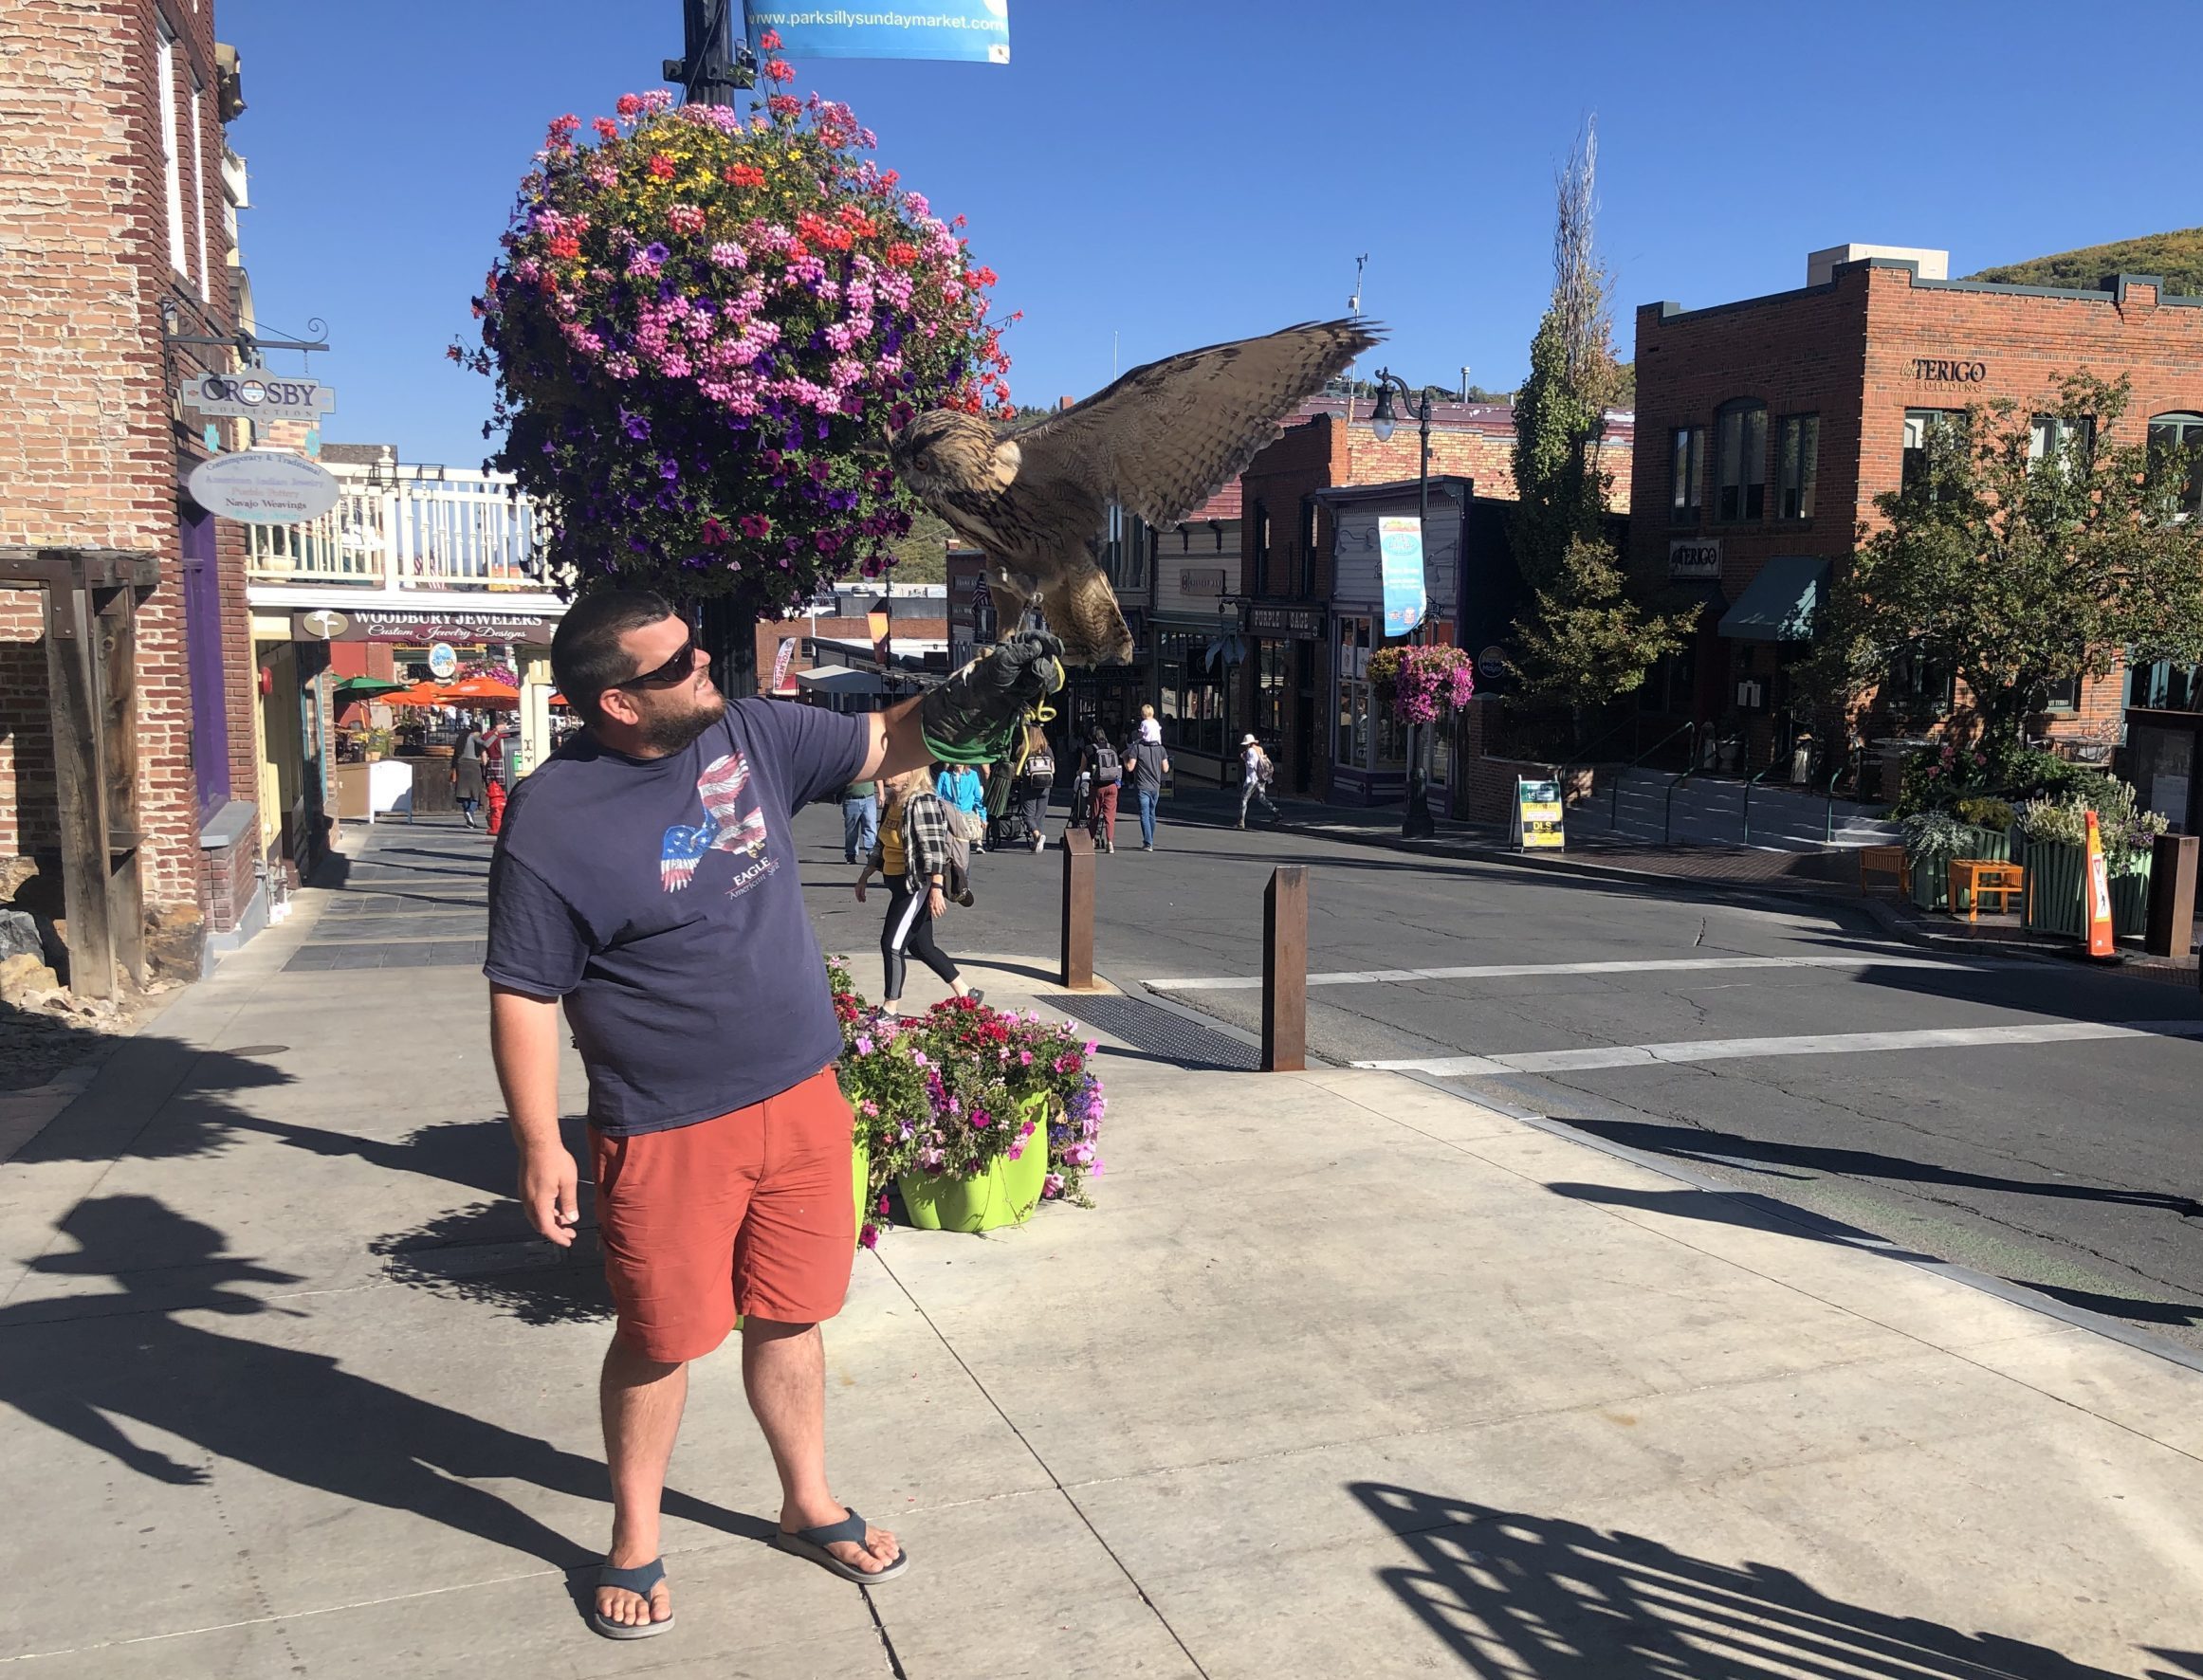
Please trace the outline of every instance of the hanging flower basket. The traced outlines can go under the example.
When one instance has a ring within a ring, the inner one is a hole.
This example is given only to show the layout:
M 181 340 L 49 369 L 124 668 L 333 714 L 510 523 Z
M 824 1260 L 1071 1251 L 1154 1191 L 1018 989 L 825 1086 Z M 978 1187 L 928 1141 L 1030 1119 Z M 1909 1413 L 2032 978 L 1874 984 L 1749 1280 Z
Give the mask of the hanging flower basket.
M 1430 724 L 1451 718 L 1466 706 L 1474 692 L 1474 659 L 1459 648 L 1441 646 L 1389 646 L 1371 653 L 1368 672 L 1380 703 L 1388 708 L 1396 721 L 1407 724 Z
M 496 405 L 484 435 L 506 434 L 494 460 L 536 503 L 549 557 L 580 584 L 605 577 L 686 597 L 730 595 L 762 613 L 802 598 L 819 578 L 884 572 L 911 522 L 910 505 L 876 451 L 882 437 L 927 407 L 1010 413 L 1000 325 L 986 320 L 995 272 L 972 260 L 960 228 L 865 155 L 875 142 L 845 104 L 780 92 L 794 72 L 772 56 L 762 69 L 774 90 L 745 117 L 728 106 L 675 105 L 666 90 L 626 95 L 584 135 L 578 116 L 553 120 L 474 308 L 483 324 L 479 345 L 453 344 L 451 357 L 496 379 Z

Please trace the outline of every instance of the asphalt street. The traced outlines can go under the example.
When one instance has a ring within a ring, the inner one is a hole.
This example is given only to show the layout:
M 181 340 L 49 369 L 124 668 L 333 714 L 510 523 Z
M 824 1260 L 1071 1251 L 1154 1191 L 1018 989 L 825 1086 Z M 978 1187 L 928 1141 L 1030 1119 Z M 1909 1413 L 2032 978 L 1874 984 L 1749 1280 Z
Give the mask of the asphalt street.
M 1400 1066 L 1808 1209 L 1842 1226 L 1974 1268 L 2203 1348 L 2203 1013 L 2194 991 L 2053 959 L 1955 957 L 1889 940 L 1855 905 L 1558 875 L 1497 863 L 1422 859 L 1357 844 L 1223 824 L 1213 794 L 1168 802 L 1156 853 L 1142 854 L 1129 818 L 1097 867 L 1096 968 L 1119 985 L 1247 1029 L 1258 1025 L 1262 886 L 1276 863 L 1310 866 L 1310 1050 L 1335 1063 Z M 945 950 L 1025 956 L 1054 965 L 1063 855 L 1055 848 L 976 859 L 974 908 L 953 913 L 940 935 Z M 839 852 L 838 812 L 817 808 L 801 824 L 804 882 L 827 949 L 852 954 L 861 985 L 877 992 L 880 902 L 856 905 Z

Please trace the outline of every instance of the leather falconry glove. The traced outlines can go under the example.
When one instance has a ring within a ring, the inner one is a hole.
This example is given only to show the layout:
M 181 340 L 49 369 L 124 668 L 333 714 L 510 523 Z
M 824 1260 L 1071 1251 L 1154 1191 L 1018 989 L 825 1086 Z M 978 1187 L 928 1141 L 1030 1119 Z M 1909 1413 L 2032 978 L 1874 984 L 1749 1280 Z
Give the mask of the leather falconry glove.
M 974 761 L 974 749 L 984 749 L 980 757 L 1001 757 L 1000 747 L 1028 709 L 1062 688 L 1065 682 L 1060 640 L 1050 632 L 1025 630 L 1010 635 L 923 696 L 920 711 L 921 730 L 928 747 L 944 761 Z

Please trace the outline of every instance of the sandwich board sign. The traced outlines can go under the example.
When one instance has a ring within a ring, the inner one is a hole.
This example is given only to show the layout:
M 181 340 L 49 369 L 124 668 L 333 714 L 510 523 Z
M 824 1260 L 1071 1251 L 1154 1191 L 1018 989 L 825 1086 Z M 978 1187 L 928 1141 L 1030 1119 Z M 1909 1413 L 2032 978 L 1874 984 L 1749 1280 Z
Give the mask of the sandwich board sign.
M 1511 841 L 1517 849 L 1565 849 L 1564 806 L 1558 782 L 1551 779 L 1534 780 L 1517 776 Z

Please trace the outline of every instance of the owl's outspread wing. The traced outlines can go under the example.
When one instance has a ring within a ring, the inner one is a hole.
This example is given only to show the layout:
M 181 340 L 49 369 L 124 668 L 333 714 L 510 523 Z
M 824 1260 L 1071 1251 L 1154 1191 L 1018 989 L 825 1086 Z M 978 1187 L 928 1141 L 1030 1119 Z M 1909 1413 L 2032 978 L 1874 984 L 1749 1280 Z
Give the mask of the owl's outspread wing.
M 1380 338 L 1379 331 L 1358 320 L 1333 320 L 1191 351 L 1134 369 L 1088 400 L 1027 428 L 1000 436 L 976 418 L 940 410 L 921 415 L 890 443 L 890 457 L 911 486 L 960 536 L 985 551 L 999 577 L 997 595 L 1007 624 L 1023 604 L 1017 592 L 1038 593 L 1049 628 L 1061 637 L 1073 664 L 1129 660 L 1131 642 L 1112 590 L 1090 551 L 1112 502 L 1156 526 L 1176 523 L 1246 466 L 1301 404 Z
M 1095 530 L 1111 501 L 1155 526 L 1175 524 L 1246 466 L 1301 404 L 1379 340 L 1382 331 L 1356 320 L 1296 325 L 1270 335 L 1193 350 L 1133 369 L 1100 393 L 1013 436 L 1019 455 L 1016 489 L 1086 505 L 1076 538 L 1081 542 Z

